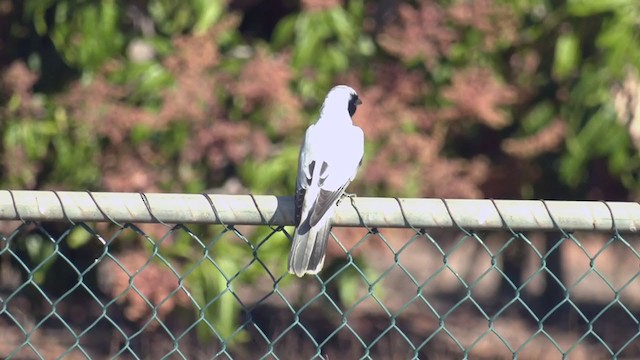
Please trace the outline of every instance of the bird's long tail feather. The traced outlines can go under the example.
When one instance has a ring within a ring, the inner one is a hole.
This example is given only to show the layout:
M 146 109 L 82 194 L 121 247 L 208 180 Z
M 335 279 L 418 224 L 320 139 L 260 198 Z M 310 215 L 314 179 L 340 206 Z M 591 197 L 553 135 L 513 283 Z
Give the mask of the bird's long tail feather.
M 293 239 L 293 244 L 289 256 L 289 272 L 300 277 L 306 274 L 316 274 L 322 269 L 324 262 L 327 243 L 331 228 L 331 220 L 328 218 L 311 227 L 308 226 L 308 219 L 296 229 Z

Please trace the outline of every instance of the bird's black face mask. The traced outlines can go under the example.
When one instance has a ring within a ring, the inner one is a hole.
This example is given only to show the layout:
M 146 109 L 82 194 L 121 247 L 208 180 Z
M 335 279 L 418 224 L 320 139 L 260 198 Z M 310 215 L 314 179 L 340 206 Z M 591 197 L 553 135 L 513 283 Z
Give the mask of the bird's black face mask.
M 362 104 L 362 101 L 359 99 L 357 94 L 351 94 L 351 96 L 348 105 L 348 112 L 352 118 L 355 113 L 358 105 Z

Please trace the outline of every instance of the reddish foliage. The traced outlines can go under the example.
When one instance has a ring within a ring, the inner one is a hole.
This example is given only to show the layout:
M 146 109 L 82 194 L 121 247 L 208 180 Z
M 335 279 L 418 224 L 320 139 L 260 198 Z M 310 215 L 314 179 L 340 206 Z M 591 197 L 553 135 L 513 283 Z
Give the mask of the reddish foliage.
M 454 119 L 465 118 L 475 119 L 493 128 L 499 129 L 509 124 L 510 118 L 501 110 L 501 106 L 510 105 L 516 102 L 517 98 L 517 93 L 514 87 L 500 83 L 491 72 L 488 68 L 471 67 L 463 70 L 453 75 L 451 86 L 443 90 L 443 96 L 454 104 L 455 108 L 447 116 Z
M 501 146 L 504 152 L 517 158 L 532 158 L 544 153 L 557 149 L 564 139 L 567 131 L 567 125 L 563 120 L 557 119 L 535 134 L 524 138 L 512 138 L 506 139 L 502 142 Z
M 436 196 L 473 198 L 482 197 L 481 187 L 488 175 L 490 164 L 488 159 L 480 157 L 469 160 L 461 158 L 449 159 L 442 154 L 451 123 L 446 111 L 436 110 L 425 107 L 422 101 L 431 92 L 420 73 L 416 71 L 409 71 L 397 65 L 384 65 L 377 68 L 375 73 L 376 85 L 359 91 L 364 103 L 355 115 L 354 122 L 363 128 L 367 141 L 380 144 L 371 158 L 365 159 L 365 168 L 362 176 L 356 180 L 371 187 L 381 188 L 387 193 L 401 193 L 411 188 L 415 196 Z M 354 76 L 347 76 L 348 83 L 357 84 Z
M 0 116 L 13 117 L 21 119 L 20 121 L 27 122 L 34 124 L 38 121 L 44 110 L 41 102 L 34 98 L 32 88 L 40 76 L 29 69 L 25 63 L 21 61 L 14 61 L 4 72 L 0 74 L 0 97 L 6 97 L 10 98 L 18 105 L 13 109 L 0 107 Z M 24 146 L 17 146 L 8 151 L 1 152 L 2 168 L 8 178 L 21 178 L 23 186 L 28 189 L 34 188 L 37 184 L 37 174 L 39 174 L 44 166 L 40 161 L 31 161 Z
M 310 12 L 327 10 L 337 6 L 341 6 L 341 1 L 337 0 L 302 0 L 302 6 L 304 10 Z
M 427 69 L 432 69 L 436 66 L 439 59 L 448 55 L 451 47 L 460 36 L 447 23 L 446 10 L 433 1 L 421 2 L 417 10 L 408 4 L 400 4 L 398 8 L 398 20 L 386 28 L 378 37 L 378 41 L 384 49 L 406 61 L 412 61 L 418 59 L 423 60 Z
M 517 33 L 519 25 L 519 19 L 507 5 L 497 3 L 493 0 L 466 0 L 457 2 L 448 8 L 448 14 L 452 21 L 457 24 L 467 26 L 479 31 L 483 34 L 482 40 L 483 50 L 488 51 L 494 50 L 499 42 L 512 43 L 517 37 Z
M 291 92 L 289 85 L 294 76 L 289 60 L 289 56 L 285 54 L 274 56 L 269 55 L 265 49 L 259 48 L 255 57 L 245 65 L 236 85 L 231 86 L 233 93 L 244 102 L 243 110 L 245 114 L 249 114 L 262 107 L 265 111 L 264 122 L 274 128 L 277 133 L 283 135 L 288 133 L 291 129 L 300 125 L 300 113 L 302 108 L 300 99 Z
M 189 301 L 177 278 L 168 268 L 161 266 L 157 263 L 150 260 L 148 255 L 144 252 L 127 252 L 117 258 L 117 264 L 115 261 L 101 262 L 99 279 L 101 289 L 110 296 L 119 299 L 116 301 L 124 307 L 124 316 L 131 321 L 142 321 L 147 317 L 151 316 L 153 312 L 157 311 L 157 317 L 161 322 L 178 305 L 186 306 Z M 148 323 L 150 327 L 159 326 L 156 321 Z
M 426 113 L 423 107 L 418 105 L 419 101 L 428 91 L 422 75 L 418 71 L 410 72 L 397 65 L 384 65 L 376 68 L 376 85 L 360 90 L 360 96 L 365 103 L 358 109 L 354 120 L 364 131 L 367 141 L 375 142 L 400 129 L 404 125 L 417 126 L 427 131 L 433 121 L 433 117 Z M 356 80 L 350 78 L 349 83 L 356 84 Z
M 271 143 L 263 132 L 255 131 L 248 122 L 233 122 L 225 120 L 218 120 L 211 125 L 198 129 L 190 143 L 183 153 L 184 160 L 188 162 L 194 162 L 200 159 L 204 158 L 211 169 L 222 169 L 231 164 L 238 165 L 248 157 L 253 157 L 257 159 L 264 159 L 271 153 Z
M 216 34 L 225 29 L 219 25 L 205 34 L 182 36 L 174 40 L 175 52 L 164 60 L 164 64 L 176 80 L 175 86 L 169 89 L 164 90 L 162 95 L 163 105 L 157 117 L 161 125 L 173 121 L 184 120 L 195 123 L 203 122 L 209 120 L 219 107 L 216 95 L 216 87 L 220 85 L 220 80 L 215 74 L 215 69 L 221 60 L 216 44 Z M 235 23 L 231 23 L 224 26 L 233 26 Z
M 204 161 L 208 166 L 211 174 L 220 174 L 215 179 L 225 181 L 223 169 L 230 165 L 238 165 L 248 158 L 264 159 L 270 153 L 271 145 L 263 130 L 254 128 L 248 121 L 230 121 L 219 103 L 217 96 L 220 87 L 226 87 L 228 77 L 216 67 L 221 63 L 216 43 L 216 34 L 228 27 L 237 26 L 237 19 L 233 18 L 221 23 L 205 34 L 180 36 L 173 41 L 176 51 L 163 60 L 163 64 L 175 79 L 175 85 L 161 91 L 161 107 L 155 112 L 127 102 L 128 90 L 126 86 L 115 85 L 106 79 L 110 68 L 118 65 L 111 64 L 88 85 L 76 83 L 62 100 L 75 118 L 84 120 L 100 136 L 106 137 L 109 141 L 101 163 L 104 190 L 113 191 L 158 191 L 161 183 L 170 184 L 180 190 L 180 182 L 176 181 L 172 161 L 147 142 L 132 147 L 129 141 L 130 131 L 135 127 L 143 125 L 156 131 L 166 131 L 169 125 L 180 122 L 189 124 L 192 136 L 179 155 L 179 161 L 192 164 Z M 274 76 L 285 83 L 291 80 L 283 60 L 266 61 L 266 68 L 260 68 L 259 59 L 253 62 L 259 65 L 248 65 L 237 86 L 229 86 L 238 91 L 240 96 L 253 94 L 247 85 L 255 82 L 258 75 L 264 80 L 256 85 L 265 89 Z M 284 103 L 286 113 L 292 116 L 288 118 L 280 117 L 280 123 L 274 116 L 274 123 L 279 124 L 285 129 L 298 121 L 299 105 L 294 97 L 279 83 L 275 92 L 262 93 L 248 98 L 252 101 L 264 101 L 270 105 Z
M 19 100 L 19 106 L 15 115 L 23 117 L 28 117 L 36 115 L 42 110 L 38 103 L 34 101 L 32 89 L 40 75 L 31 71 L 23 61 L 17 60 L 10 64 L 8 68 L 4 72 L 0 74 L 0 95 L 5 96 L 16 96 Z M 5 109 L 0 108 L 0 113 Z

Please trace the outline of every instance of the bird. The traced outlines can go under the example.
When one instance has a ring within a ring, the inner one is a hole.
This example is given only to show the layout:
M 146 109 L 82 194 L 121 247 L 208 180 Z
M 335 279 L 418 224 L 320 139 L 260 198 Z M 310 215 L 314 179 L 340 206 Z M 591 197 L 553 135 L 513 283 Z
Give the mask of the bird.
M 288 272 L 302 278 L 305 274 L 317 274 L 323 267 L 327 242 L 332 225 L 332 217 L 338 202 L 344 195 L 347 187 L 354 179 L 362 162 L 364 154 L 364 134 L 361 128 L 355 125 L 352 118 L 362 102 L 353 88 L 345 85 L 338 85 L 331 89 L 324 100 L 318 120 L 307 129 L 300 149 L 295 193 L 294 197 L 295 209 L 295 227 L 289 258 Z

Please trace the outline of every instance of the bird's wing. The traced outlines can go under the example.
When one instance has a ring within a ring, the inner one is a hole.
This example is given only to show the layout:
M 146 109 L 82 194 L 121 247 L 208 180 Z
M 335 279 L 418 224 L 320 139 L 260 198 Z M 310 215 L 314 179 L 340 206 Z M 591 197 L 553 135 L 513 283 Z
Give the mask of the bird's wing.
M 313 147 L 312 149 L 313 141 L 311 138 L 313 134 L 314 125 L 311 125 L 306 131 L 300 151 L 295 193 L 294 195 L 295 215 L 295 225 L 297 226 L 300 224 L 306 191 L 311 183 L 311 179 L 313 172 Z
M 337 156 L 330 156 L 321 165 L 319 176 L 319 186 L 320 190 L 318 194 L 309 216 L 309 225 L 313 226 L 317 224 L 342 195 L 347 187 L 354 178 L 361 163 L 364 151 L 364 137 L 361 129 L 355 126 L 351 126 L 345 130 L 344 138 L 340 139 L 343 143 L 339 151 L 333 153 Z

